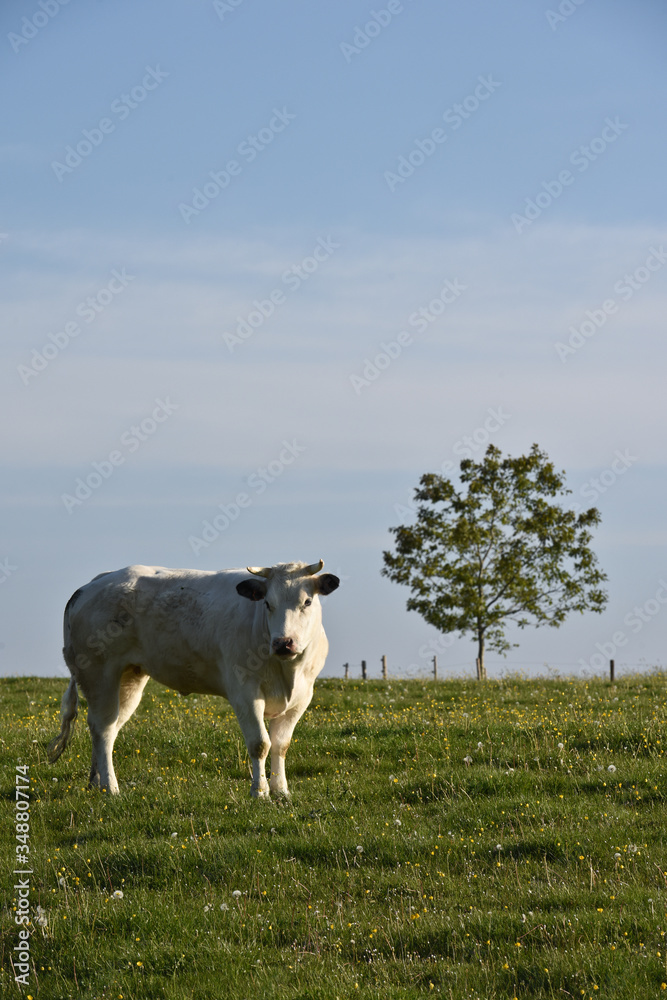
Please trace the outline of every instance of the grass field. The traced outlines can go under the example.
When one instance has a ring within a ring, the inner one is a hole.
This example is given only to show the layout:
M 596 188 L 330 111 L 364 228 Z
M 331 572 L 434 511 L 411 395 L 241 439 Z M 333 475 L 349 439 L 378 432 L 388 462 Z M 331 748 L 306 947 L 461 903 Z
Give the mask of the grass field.
M 637 1000 L 667 995 L 665 676 L 657 672 L 609 682 L 560 679 L 489 682 L 458 681 L 320 682 L 287 757 L 293 800 L 287 806 L 249 800 L 248 764 L 238 725 L 226 702 L 210 697 L 182 698 L 150 682 L 140 708 L 116 741 L 115 761 L 122 794 L 115 799 L 86 789 L 91 745 L 82 711 L 73 742 L 56 766 L 45 763 L 45 744 L 56 733 L 65 681 L 28 678 L 1 681 L 3 832 L 2 995 L 46 1000 L 79 997 L 131 1000 L 246 998 L 500 998 L 619 998 Z M 9 960 L 19 939 L 16 914 L 14 802 L 16 765 L 27 765 L 30 781 L 31 957 L 28 987 L 17 987 Z

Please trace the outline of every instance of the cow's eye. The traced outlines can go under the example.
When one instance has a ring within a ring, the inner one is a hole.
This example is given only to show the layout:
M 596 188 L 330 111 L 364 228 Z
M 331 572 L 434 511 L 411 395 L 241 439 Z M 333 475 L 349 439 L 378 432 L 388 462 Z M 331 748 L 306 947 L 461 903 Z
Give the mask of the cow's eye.
M 312 600 L 310 599 L 306 599 L 304 602 L 304 607 L 307 607 L 311 605 L 312 604 Z

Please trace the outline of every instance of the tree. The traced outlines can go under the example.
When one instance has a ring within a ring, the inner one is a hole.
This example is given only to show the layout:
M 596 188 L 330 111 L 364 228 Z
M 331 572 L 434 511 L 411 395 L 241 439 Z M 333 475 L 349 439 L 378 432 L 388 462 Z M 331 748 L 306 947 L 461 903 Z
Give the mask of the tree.
M 491 444 L 479 464 L 468 458 L 460 463 L 460 482 L 467 490 L 459 489 L 447 478 L 429 473 L 422 476 L 414 497 L 419 503 L 415 525 L 390 528 L 395 537 L 396 553 L 384 551 L 382 574 L 395 582 L 409 586 L 413 595 L 407 600 L 407 610 L 415 610 L 443 633 L 473 634 L 477 642 L 481 678 L 485 677 L 484 654 L 486 646 L 504 655 L 513 646 L 504 636 L 509 621 L 520 626 L 560 626 L 570 612 L 603 611 L 608 595 L 599 587 L 606 578 L 589 546 L 592 538 L 590 529 L 601 521 L 599 510 L 591 508 L 580 513 L 562 508 L 560 501 L 570 490 L 565 488 L 565 472 L 557 473 L 547 455 L 534 444 L 528 456 L 502 458 L 500 450 Z

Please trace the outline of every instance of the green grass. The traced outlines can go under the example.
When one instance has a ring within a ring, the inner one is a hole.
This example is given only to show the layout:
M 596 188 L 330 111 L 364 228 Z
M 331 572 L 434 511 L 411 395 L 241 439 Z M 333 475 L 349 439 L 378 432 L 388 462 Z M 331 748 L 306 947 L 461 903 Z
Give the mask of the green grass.
M 5 997 L 163 1000 L 230 998 L 481 998 L 619 998 L 637 1000 L 667 995 L 665 804 L 665 677 L 657 673 L 607 682 L 509 679 L 502 682 L 320 682 L 287 757 L 287 772 L 294 800 L 286 805 L 251 801 L 247 758 L 236 720 L 222 698 L 181 698 L 151 683 L 138 710 L 116 740 L 115 763 L 122 794 L 115 799 L 86 789 L 90 744 L 82 710 L 73 742 L 56 766 L 45 763 L 45 745 L 58 729 L 59 703 L 66 681 L 29 678 L 0 681 L 4 880 L 11 888 L 14 863 L 14 776 L 17 763 L 30 765 L 31 916 L 42 906 L 47 926 L 32 925 L 30 987 L 18 990 L 9 960 L 18 939 L 12 888 L 3 895 L 0 990 Z

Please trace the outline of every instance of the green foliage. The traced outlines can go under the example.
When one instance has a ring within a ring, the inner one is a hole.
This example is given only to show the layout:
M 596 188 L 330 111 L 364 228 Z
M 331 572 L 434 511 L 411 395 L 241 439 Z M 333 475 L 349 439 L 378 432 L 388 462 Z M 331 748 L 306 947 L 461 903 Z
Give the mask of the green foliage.
M 628 1000 L 665 995 L 665 834 L 667 823 L 665 796 L 665 676 L 658 674 L 623 678 L 619 682 L 509 679 L 481 686 L 469 681 L 320 682 L 287 759 L 294 802 L 284 806 L 250 800 L 248 767 L 238 725 L 224 700 L 206 697 L 183 699 L 151 683 L 137 712 L 118 737 L 115 757 L 122 794 L 116 799 L 85 788 L 91 744 L 84 723 L 57 764 L 47 765 L 43 750 L 58 725 L 58 708 L 65 681 L 30 678 L 0 681 L 2 793 L 12 813 L 16 764 L 29 765 L 32 917 L 43 907 L 47 925 L 31 925 L 34 966 L 27 991 L 15 988 L 9 958 L 16 943 L 13 828 L 5 819 L 1 861 L 5 887 L 0 932 L 0 994 L 41 1000 L 209 1000 L 213 997 L 393 1000 L 427 995 L 484 1000 L 538 1000 L 566 996 Z
M 482 461 L 462 460 L 460 478 L 467 491 L 458 490 L 451 481 L 437 474 L 424 474 L 414 496 L 420 502 L 415 525 L 390 528 L 396 543 L 396 553 L 385 551 L 382 574 L 412 590 L 406 606 L 442 632 L 472 633 L 477 639 L 482 660 L 485 644 L 504 655 L 511 647 L 505 635 L 508 621 L 521 627 L 544 625 L 559 627 L 571 611 L 603 611 L 607 597 L 600 587 L 605 578 L 590 548 L 591 528 L 600 522 L 600 513 L 595 507 L 578 514 L 561 506 L 560 500 L 570 491 L 564 488 L 564 473 L 557 473 L 547 456 L 534 444 L 528 456 L 501 458 L 501 450 L 490 444 Z

